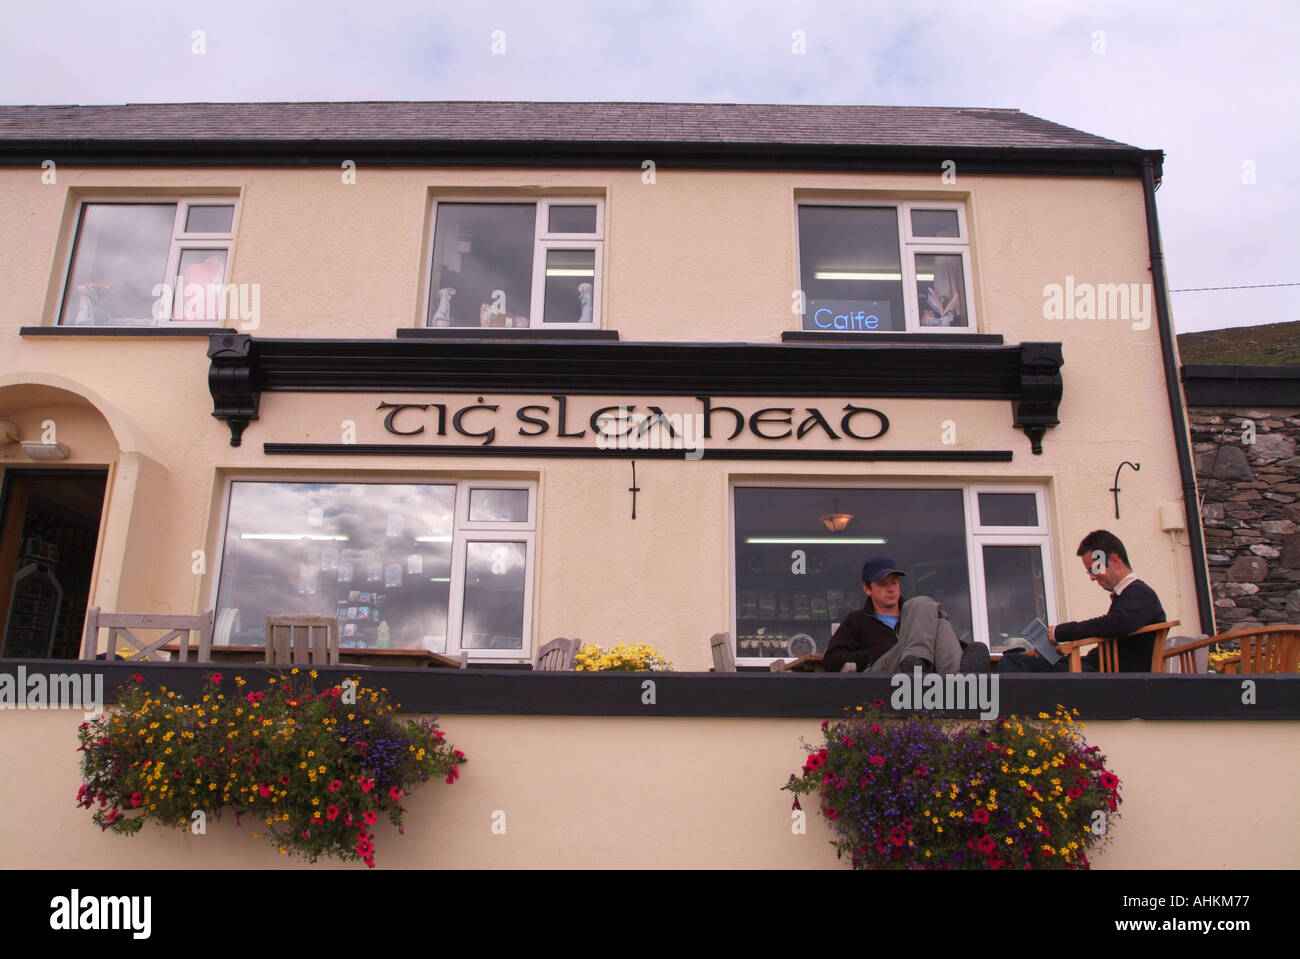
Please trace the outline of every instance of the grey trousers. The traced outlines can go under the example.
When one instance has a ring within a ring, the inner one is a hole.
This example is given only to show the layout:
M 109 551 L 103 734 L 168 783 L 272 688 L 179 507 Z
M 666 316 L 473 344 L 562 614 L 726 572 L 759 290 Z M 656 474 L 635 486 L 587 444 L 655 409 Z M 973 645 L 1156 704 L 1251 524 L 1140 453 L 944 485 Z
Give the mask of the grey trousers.
M 937 673 L 957 673 L 960 668 L 962 648 L 946 613 L 936 601 L 927 596 L 910 597 L 903 603 L 901 616 L 897 631 L 901 640 L 871 665 L 869 672 L 897 673 L 901 659 L 911 656 L 919 657 L 932 662 Z

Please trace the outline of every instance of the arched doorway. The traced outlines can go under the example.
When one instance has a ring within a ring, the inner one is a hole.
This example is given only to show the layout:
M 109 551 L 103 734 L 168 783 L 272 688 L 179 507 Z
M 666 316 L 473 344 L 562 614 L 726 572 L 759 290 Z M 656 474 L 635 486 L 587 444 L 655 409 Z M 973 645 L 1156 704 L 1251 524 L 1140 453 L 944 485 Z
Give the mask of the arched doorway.
M 119 443 L 105 417 L 84 395 L 46 383 L 27 382 L 0 386 L 0 659 L 73 659 L 79 656 L 86 610 L 92 594 L 109 474 L 119 455 Z

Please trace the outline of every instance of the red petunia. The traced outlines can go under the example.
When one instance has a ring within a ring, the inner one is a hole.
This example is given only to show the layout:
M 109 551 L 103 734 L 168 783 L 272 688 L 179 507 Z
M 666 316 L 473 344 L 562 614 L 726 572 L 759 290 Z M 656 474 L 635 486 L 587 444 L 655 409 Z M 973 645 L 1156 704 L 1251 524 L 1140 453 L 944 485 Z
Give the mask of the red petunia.
M 119 817 L 119 810 L 115 805 L 105 820 L 105 825 L 111 824 L 113 822 Z
M 403 794 L 403 792 L 398 786 L 392 786 L 389 791 L 389 798 L 393 801 L 398 801 Z
M 456 749 L 452 751 L 454 758 L 458 761 L 464 761 L 466 755 L 460 750 Z
M 340 813 L 339 808 L 335 805 L 331 805 L 327 807 L 326 814 L 326 818 L 331 821 L 337 819 Z
M 913 774 L 921 778 L 926 778 L 928 775 L 928 768 L 922 764 L 913 769 Z
M 133 674 L 131 678 L 134 682 L 141 683 L 144 681 L 144 677 L 137 673 L 138 674 Z
M 1067 797 L 1071 799 L 1078 799 L 1083 795 L 1083 791 L 1076 787 L 1071 787 L 1066 790 Z
M 278 778 L 281 784 L 287 786 L 290 784 L 290 777 L 286 775 L 282 775 Z
M 989 821 L 989 813 L 987 809 L 979 808 L 972 812 L 972 820 L 977 823 L 984 824 Z
M 434 730 L 433 735 L 436 739 L 440 741 L 445 738 L 445 733 L 441 730 Z
M 841 738 L 841 744 L 846 747 L 850 748 L 854 746 L 854 740 L 848 737 Z
M 829 808 L 825 810 L 825 814 L 828 819 L 834 820 L 838 818 L 838 813 L 833 809 Z
M 450 772 L 445 781 L 449 784 L 453 784 L 456 779 L 459 778 L 459 774 L 458 767 L 453 765 L 451 768 Z
M 342 784 L 340 780 L 335 780 L 328 784 L 327 788 L 329 791 L 336 792 L 341 788 Z
M 1105 788 L 1109 790 L 1115 790 L 1119 783 L 1118 777 L 1109 772 L 1103 772 L 1100 777 L 1100 784 Z
M 363 820 L 366 825 L 374 824 L 377 820 L 377 814 L 372 810 L 367 810 L 362 817 Z
M 878 767 L 883 765 L 885 762 L 885 758 L 878 754 L 870 756 L 869 760 L 870 764 Z
M 223 677 L 221 673 L 215 672 L 210 675 L 210 681 L 215 684 L 221 684 L 223 681 Z
M 260 691 L 256 692 L 251 692 L 246 695 L 246 700 L 250 703 L 254 704 L 259 703 L 264 699 L 265 693 Z
M 272 795 L 274 789 L 268 784 L 259 784 L 258 789 L 259 794 L 262 798 L 266 798 Z
M 130 801 L 132 808 L 137 808 L 143 803 L 144 797 L 142 793 L 137 791 L 132 794 Z
M 872 706 L 878 708 L 882 707 L 885 705 L 883 700 L 879 699 L 872 700 Z
M 361 775 L 358 780 L 358 784 L 364 793 L 369 793 L 373 788 L 375 784 L 374 779 L 369 779 Z

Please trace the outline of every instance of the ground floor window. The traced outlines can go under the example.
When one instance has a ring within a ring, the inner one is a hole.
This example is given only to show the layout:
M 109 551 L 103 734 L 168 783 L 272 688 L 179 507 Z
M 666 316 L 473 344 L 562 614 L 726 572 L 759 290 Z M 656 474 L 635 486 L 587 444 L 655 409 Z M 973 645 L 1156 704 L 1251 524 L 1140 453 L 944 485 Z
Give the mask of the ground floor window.
M 890 555 L 905 572 L 904 595 L 930 595 L 944 606 L 959 636 L 988 643 L 993 653 L 1017 644 L 1025 626 L 1038 617 L 1050 623 L 1055 615 L 1048 534 L 1042 489 L 978 486 L 916 487 L 842 487 L 737 485 L 733 490 L 734 566 L 734 631 L 737 660 L 759 661 L 824 652 L 834 630 L 843 617 L 864 604 L 860 569 L 869 556 Z
M 470 481 L 436 484 L 266 482 L 238 480 L 230 484 L 217 602 L 217 641 L 238 645 L 263 644 L 268 614 L 305 613 L 337 617 L 341 646 L 359 648 L 421 648 L 444 653 L 468 651 L 473 660 L 529 659 L 531 652 L 531 591 L 536 519 L 535 484 Z

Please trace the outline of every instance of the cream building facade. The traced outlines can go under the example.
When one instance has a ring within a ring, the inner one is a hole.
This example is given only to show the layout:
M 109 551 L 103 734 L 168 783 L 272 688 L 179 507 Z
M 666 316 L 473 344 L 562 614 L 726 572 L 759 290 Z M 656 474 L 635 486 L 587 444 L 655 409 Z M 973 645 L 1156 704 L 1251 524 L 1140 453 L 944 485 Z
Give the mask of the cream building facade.
M 0 609 L 9 610 L 0 668 L 77 655 L 84 609 L 215 615 L 218 644 L 257 646 L 269 613 L 336 615 L 345 648 L 466 654 L 469 670 L 377 670 L 410 711 L 436 713 L 475 759 L 452 802 L 415 797 L 404 843 L 384 862 L 400 866 L 825 866 L 822 825 L 793 836 L 782 785 L 823 718 L 886 689 L 884 678 L 772 674 L 770 662 L 824 649 L 837 620 L 859 605 L 862 561 L 888 554 L 908 573 L 907 590 L 940 598 L 964 636 L 1002 649 L 1037 615 L 1051 623 L 1097 616 L 1106 607 L 1074 551 L 1089 530 L 1112 529 L 1186 635 L 1214 628 L 1154 207 L 1163 156 L 1008 110 L 652 104 L 212 104 L 8 108 L 1 113 L 0 418 L 17 441 L 1 446 Z M 1003 713 L 1077 702 L 1126 780 L 1125 834 L 1103 866 L 1293 865 L 1300 850 L 1289 810 L 1297 773 L 1233 748 L 1245 717 L 1260 749 L 1284 751 L 1293 731 L 1284 678 L 1260 678 L 1260 709 L 1245 712 L 1217 679 L 1142 676 L 1007 680 Z M 285 861 L 223 821 L 218 845 L 149 832 L 128 843 L 92 833 L 74 808 L 77 714 L 7 714 L 0 763 L 29 786 L 7 797 L 6 863 L 204 867 Z M 657 701 L 631 675 L 530 674 L 528 666 L 550 638 L 652 643 L 680 672 L 659 674 Z M 1186 820 L 1251 803 L 1259 830 L 1188 832 L 1167 815 L 1176 793 Z M 197 667 L 145 666 L 149 681 L 197 691 Z M 741 671 L 711 676 L 710 637 L 723 632 Z M 492 810 L 510 810 L 512 838 L 499 841 L 484 824 Z M 112 688 L 135 664 L 97 663 Z M 1226 793 L 1202 789 L 1208 770 Z

